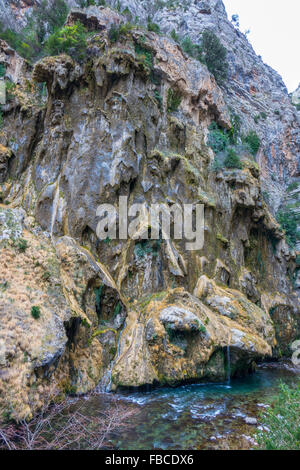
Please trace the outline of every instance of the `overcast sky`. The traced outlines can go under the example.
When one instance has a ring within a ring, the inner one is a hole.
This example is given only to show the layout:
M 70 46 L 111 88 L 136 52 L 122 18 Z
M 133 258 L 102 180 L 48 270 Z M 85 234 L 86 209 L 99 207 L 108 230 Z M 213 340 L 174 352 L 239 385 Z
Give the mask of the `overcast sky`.
M 248 29 L 252 30 L 248 37 L 257 54 L 262 56 L 263 60 L 281 75 L 290 92 L 296 89 L 300 81 L 300 0 L 223 0 L 226 7 L 229 18 L 231 19 L 232 14 L 238 14 L 240 18 L 240 28 L 242 32 Z

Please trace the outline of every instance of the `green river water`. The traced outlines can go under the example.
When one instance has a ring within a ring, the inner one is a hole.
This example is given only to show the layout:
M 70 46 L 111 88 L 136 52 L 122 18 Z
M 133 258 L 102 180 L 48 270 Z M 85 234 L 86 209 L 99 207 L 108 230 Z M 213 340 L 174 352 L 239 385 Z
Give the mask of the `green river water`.
M 244 378 L 232 380 L 230 384 L 198 384 L 182 386 L 178 388 L 166 388 L 158 389 L 147 392 L 132 392 L 113 394 L 103 394 L 86 398 L 82 408 L 88 414 L 92 414 L 95 409 L 104 409 L 110 405 L 111 400 L 116 399 L 136 409 L 136 413 L 126 427 L 111 437 L 111 443 L 114 449 L 131 450 L 156 450 L 163 449 L 167 450 L 222 449 L 244 449 L 253 448 L 253 437 L 259 425 L 259 414 L 277 392 L 280 381 L 291 384 L 297 382 L 300 377 L 300 370 L 295 368 L 289 363 L 261 365 L 255 373 Z M 258 419 L 257 425 L 248 425 L 245 421 L 247 417 Z

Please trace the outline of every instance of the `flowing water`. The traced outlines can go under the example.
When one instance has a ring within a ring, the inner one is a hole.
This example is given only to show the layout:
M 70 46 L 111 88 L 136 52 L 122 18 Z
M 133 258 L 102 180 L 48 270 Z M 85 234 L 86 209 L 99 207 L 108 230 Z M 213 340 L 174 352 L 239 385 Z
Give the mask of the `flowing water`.
M 208 384 L 188 385 L 177 388 L 164 388 L 146 392 L 125 392 L 114 395 L 118 401 L 136 409 L 137 413 L 129 422 L 130 426 L 125 427 L 111 437 L 111 443 L 115 449 L 129 450 L 150 449 L 167 449 L 171 450 L 186 449 L 227 449 L 252 448 L 254 443 L 253 436 L 258 426 L 248 425 L 245 421 L 246 417 L 257 418 L 259 427 L 259 414 L 267 405 L 268 401 L 276 394 L 280 381 L 291 384 L 297 382 L 300 377 L 300 369 L 295 370 L 291 365 L 283 364 L 261 365 L 256 373 L 245 378 L 231 380 L 230 384 Z M 85 398 L 84 409 L 87 414 L 92 414 L 94 410 L 104 409 L 108 407 L 113 399 L 112 394 L 103 394 Z

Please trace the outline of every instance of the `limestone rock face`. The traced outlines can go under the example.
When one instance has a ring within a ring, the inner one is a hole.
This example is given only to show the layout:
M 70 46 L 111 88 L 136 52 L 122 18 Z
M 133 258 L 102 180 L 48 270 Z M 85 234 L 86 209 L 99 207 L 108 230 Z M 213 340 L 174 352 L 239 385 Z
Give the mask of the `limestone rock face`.
M 10 75 L 16 84 L 13 97 L 3 108 L 4 121 L 0 134 L 0 244 L 3 267 L 0 276 L 0 406 L 19 419 L 29 416 L 58 389 L 65 393 L 85 393 L 98 385 L 104 390 L 149 385 L 178 384 L 184 381 L 221 380 L 253 370 L 254 362 L 291 354 L 290 346 L 299 334 L 299 299 L 291 281 L 297 264 L 296 253 L 289 250 L 282 231 L 263 199 L 262 182 L 268 180 L 270 167 L 278 174 L 276 197 L 285 191 L 285 178 L 297 173 L 297 118 L 280 78 L 256 57 L 245 37 L 228 23 L 222 1 L 189 2 L 189 6 L 148 10 L 153 3 L 128 1 L 122 6 L 135 9 L 146 22 L 150 10 L 165 32 L 176 28 L 181 32 L 188 32 L 195 41 L 202 27 L 216 30 L 231 51 L 235 38 L 237 52 L 230 57 L 230 79 L 226 88 L 220 88 L 206 66 L 186 56 L 174 41 L 165 36 L 134 28 L 111 44 L 108 34 L 109 26 L 123 21 L 123 16 L 106 8 L 73 9 L 68 18 L 69 25 L 80 18 L 93 33 L 88 38 L 87 60 L 79 64 L 67 55 L 43 58 L 31 69 L 22 59 L 8 53 L 6 44 L 0 44 Z M 173 204 L 203 204 L 205 212 L 204 248 L 188 252 L 185 239 L 144 239 L 152 225 L 146 217 L 141 217 L 131 238 L 99 240 L 97 236 L 99 204 L 112 204 L 117 210 L 120 196 L 128 196 L 128 203 L 163 204 L 163 216 Z M 249 155 L 243 155 L 241 169 L 212 170 L 213 152 L 207 145 L 208 127 L 214 120 L 227 129 L 231 127 L 229 106 L 242 114 L 244 130 L 256 128 L 263 140 L 259 167 Z M 254 112 L 265 109 L 271 95 L 274 101 L 269 110 L 281 103 L 287 111 L 276 127 L 273 115 L 256 127 L 251 120 Z M 38 83 L 48 90 L 41 98 Z M 172 96 L 178 97 L 176 106 L 169 103 Z M 285 148 L 289 141 L 291 155 Z
M 292 94 L 292 103 L 297 106 L 298 105 L 300 104 L 300 83 L 298 87 Z

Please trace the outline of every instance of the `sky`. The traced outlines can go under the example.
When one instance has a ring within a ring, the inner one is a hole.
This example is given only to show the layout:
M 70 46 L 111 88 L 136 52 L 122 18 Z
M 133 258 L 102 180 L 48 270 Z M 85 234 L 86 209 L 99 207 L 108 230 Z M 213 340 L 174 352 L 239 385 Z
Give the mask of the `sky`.
M 244 32 L 249 29 L 251 31 L 248 38 L 257 54 L 261 55 L 263 60 L 281 75 L 290 93 L 298 87 L 300 80 L 300 0 L 223 0 L 230 20 L 233 14 L 238 14 L 240 21 L 240 30 Z

